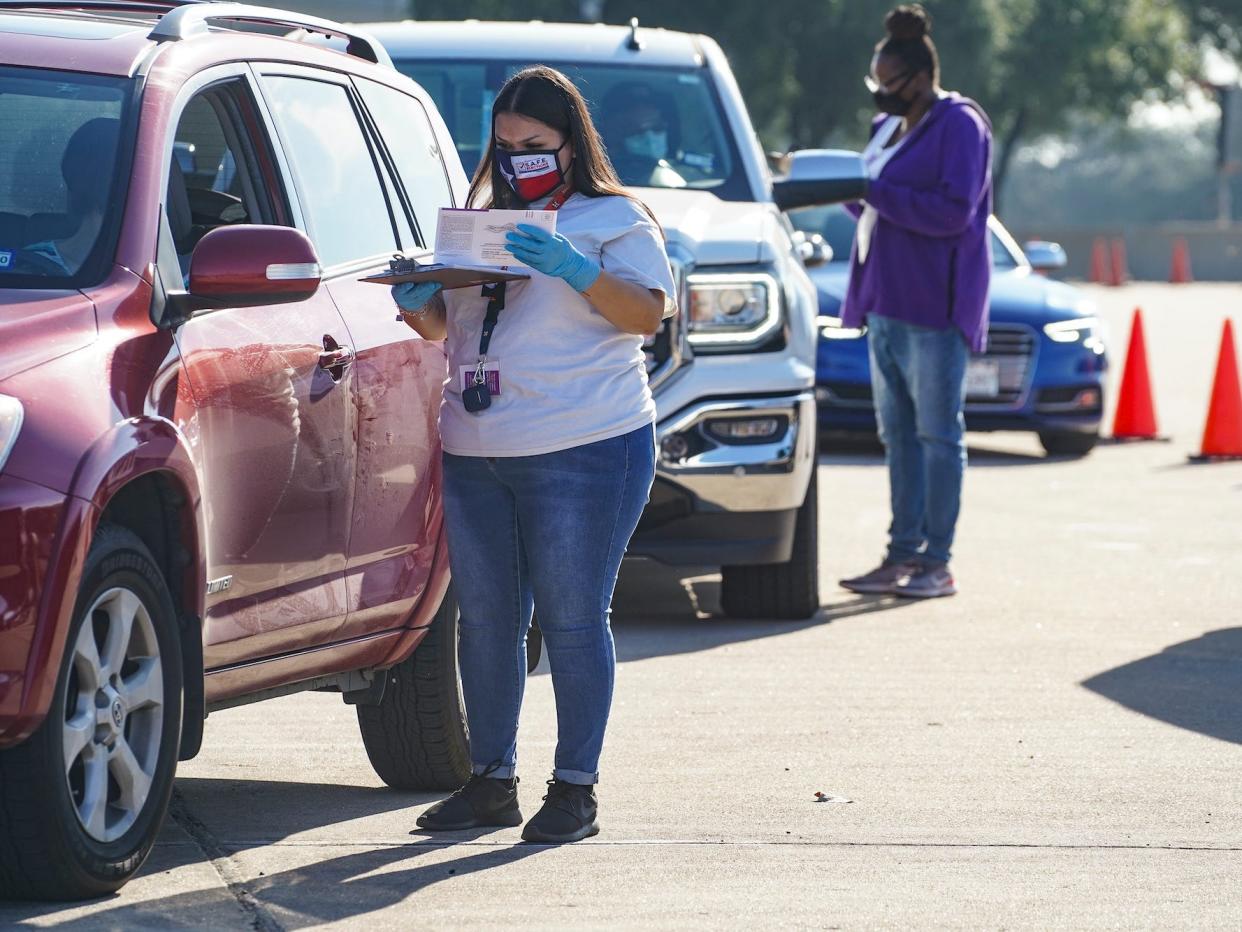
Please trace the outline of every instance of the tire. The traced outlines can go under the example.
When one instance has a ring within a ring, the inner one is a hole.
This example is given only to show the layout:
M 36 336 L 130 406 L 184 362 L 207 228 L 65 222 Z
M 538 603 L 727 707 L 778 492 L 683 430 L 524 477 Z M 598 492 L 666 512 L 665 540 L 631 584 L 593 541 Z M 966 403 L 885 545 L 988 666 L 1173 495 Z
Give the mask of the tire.
M 1040 442 L 1048 454 L 1080 457 L 1088 454 L 1096 445 L 1099 439 L 1098 433 L 1082 433 L 1063 431 L 1045 431 L 1039 433 Z
M 181 727 L 183 670 L 177 618 L 169 590 L 149 551 L 138 537 L 127 529 L 101 524 L 88 555 L 49 714 L 37 731 L 23 744 L 0 753 L 0 897 L 12 899 L 77 900 L 116 892 L 136 873 L 146 859 L 162 825 L 173 786 Z
M 459 613 L 451 588 L 446 594 L 430 628 L 412 656 L 386 672 L 388 679 L 382 700 L 377 705 L 357 707 L 360 731 L 369 759 L 378 776 L 390 787 L 403 790 L 450 790 L 459 788 L 471 775 L 469 740 L 457 670 L 457 624 Z
M 721 604 L 725 615 L 736 618 L 787 620 L 801 620 L 813 616 L 820 608 L 818 580 L 818 537 L 817 470 L 814 468 L 803 504 L 798 508 L 791 559 L 783 563 L 760 565 L 726 566 L 722 568 Z

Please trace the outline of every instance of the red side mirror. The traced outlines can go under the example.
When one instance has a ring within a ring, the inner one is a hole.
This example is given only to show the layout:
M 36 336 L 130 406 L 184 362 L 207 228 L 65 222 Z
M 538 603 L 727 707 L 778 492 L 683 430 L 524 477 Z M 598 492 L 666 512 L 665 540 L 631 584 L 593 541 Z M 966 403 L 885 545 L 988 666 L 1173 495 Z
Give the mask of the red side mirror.
M 289 303 L 307 300 L 315 294 L 321 282 L 321 269 L 313 244 L 301 231 L 288 227 L 264 225 L 235 225 L 215 228 L 204 235 L 195 248 L 191 260 L 189 291 L 193 302 L 201 306 L 234 307 Z

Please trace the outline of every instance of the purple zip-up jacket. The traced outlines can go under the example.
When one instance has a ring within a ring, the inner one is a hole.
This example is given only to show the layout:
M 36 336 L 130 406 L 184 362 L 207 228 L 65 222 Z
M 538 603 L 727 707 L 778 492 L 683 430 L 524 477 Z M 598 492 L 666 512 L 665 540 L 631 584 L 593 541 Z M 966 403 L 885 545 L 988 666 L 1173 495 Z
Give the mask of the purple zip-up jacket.
M 850 280 L 842 312 L 843 325 L 856 328 L 872 313 L 932 328 L 958 327 L 973 351 L 982 352 L 986 344 L 988 297 L 992 264 L 988 219 L 992 211 L 991 126 L 987 116 L 973 100 L 951 92 L 934 104 L 868 188 L 866 200 L 878 213 L 867 261 L 859 264 L 856 242 L 852 250 Z M 846 205 L 855 218 L 861 214 L 861 204 Z M 879 116 L 872 125 L 873 134 L 886 117 Z

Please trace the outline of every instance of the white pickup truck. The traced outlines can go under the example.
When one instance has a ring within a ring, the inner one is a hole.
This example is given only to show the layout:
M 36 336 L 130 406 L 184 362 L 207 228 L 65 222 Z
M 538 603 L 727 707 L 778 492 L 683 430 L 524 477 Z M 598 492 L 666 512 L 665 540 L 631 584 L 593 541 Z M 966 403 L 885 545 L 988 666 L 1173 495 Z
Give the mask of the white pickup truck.
M 629 552 L 669 564 L 722 567 L 722 608 L 733 617 L 805 619 L 818 609 L 815 370 L 817 295 L 803 268 L 810 251 L 781 210 L 836 198 L 832 179 L 816 172 L 816 158 L 796 159 L 787 179 L 773 179 L 725 55 L 709 37 L 655 29 L 540 23 L 465 22 L 375 23 L 366 27 L 388 50 L 396 66 L 430 92 L 450 130 L 468 175 L 473 173 L 490 130 L 490 105 L 506 79 L 524 66 L 540 63 L 559 68 L 574 80 L 587 98 L 621 179 L 653 210 L 664 229 L 680 292 L 681 313 L 647 344 L 649 377 L 658 405 L 659 458 L 656 485 Z M 622 138 L 645 133 L 636 148 Z

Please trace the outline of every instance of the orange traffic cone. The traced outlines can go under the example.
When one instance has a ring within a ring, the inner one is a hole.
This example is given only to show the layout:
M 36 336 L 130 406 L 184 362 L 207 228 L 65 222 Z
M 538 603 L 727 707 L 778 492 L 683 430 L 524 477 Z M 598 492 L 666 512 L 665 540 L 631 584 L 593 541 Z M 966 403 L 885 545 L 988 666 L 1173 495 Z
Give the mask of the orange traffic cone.
M 1096 237 L 1093 242 L 1090 269 L 1090 282 L 1100 284 L 1108 284 L 1111 280 L 1111 266 L 1107 242 L 1104 237 Z
M 1115 440 L 1149 440 L 1158 439 L 1155 411 L 1149 375 L 1141 310 L 1136 308 L 1134 312 L 1130 337 L 1117 404 L 1112 435 Z
M 1228 318 L 1225 322 L 1200 455 L 1190 459 L 1195 460 L 1242 458 L 1242 387 L 1239 382 L 1238 366 L 1235 353 L 1232 323 Z
M 1111 260 L 1111 271 L 1110 284 L 1114 286 L 1121 286 L 1129 280 L 1129 275 L 1127 266 L 1125 242 L 1123 238 L 1116 238 L 1112 241 Z
M 1188 244 L 1185 237 L 1178 237 L 1174 240 L 1169 281 L 1173 283 L 1189 283 L 1193 281 Z

